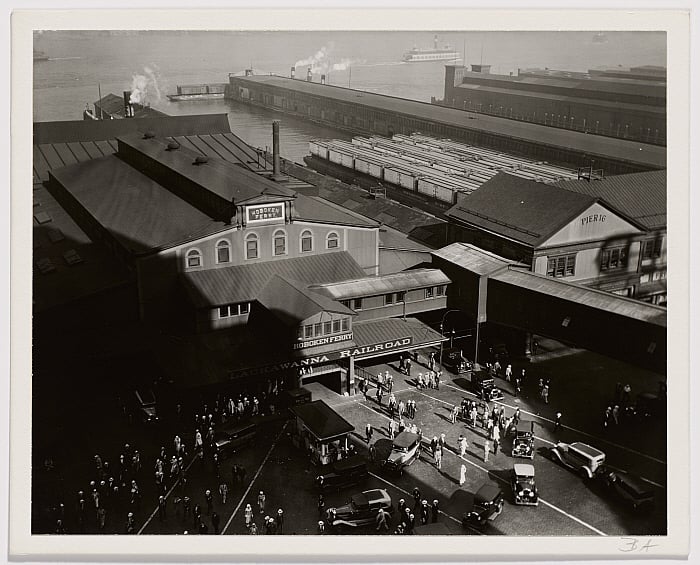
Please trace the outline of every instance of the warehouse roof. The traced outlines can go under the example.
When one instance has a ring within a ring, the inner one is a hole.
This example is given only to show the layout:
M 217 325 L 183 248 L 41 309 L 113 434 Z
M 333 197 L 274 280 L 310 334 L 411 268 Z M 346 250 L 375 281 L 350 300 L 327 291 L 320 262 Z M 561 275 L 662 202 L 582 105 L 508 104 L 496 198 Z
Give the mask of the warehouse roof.
M 587 134 L 564 129 L 480 114 L 476 116 L 466 111 L 406 99 L 306 81 L 271 75 L 256 75 L 244 77 L 232 77 L 232 80 L 262 84 L 268 84 L 274 87 L 305 93 L 314 96 L 323 96 L 346 103 L 363 105 L 367 107 L 405 115 L 415 119 L 425 119 L 467 129 L 543 145 L 564 148 L 583 153 L 590 157 L 610 158 L 652 168 L 662 168 L 666 166 L 666 148 L 627 140 Z
M 256 298 L 258 302 L 274 315 L 283 323 L 288 326 L 292 326 L 321 312 L 330 312 L 349 315 L 354 315 L 353 311 L 340 303 L 325 296 L 312 292 L 306 288 L 307 284 L 289 280 L 275 273 Z
M 134 253 L 143 253 L 155 249 L 167 247 L 209 235 L 231 227 L 214 220 L 122 160 L 115 155 L 108 156 L 50 171 L 52 176 L 87 212 L 128 250 Z
M 254 300 L 265 286 L 275 275 L 308 284 L 332 282 L 350 279 L 357 279 L 367 275 L 347 251 L 334 252 L 288 259 L 268 261 L 216 269 L 183 273 L 181 279 L 192 302 L 196 308 L 208 308 L 224 304 Z
M 635 300 L 576 284 L 518 269 L 508 269 L 491 276 L 490 279 L 516 286 L 552 297 L 559 298 L 618 315 L 663 327 L 667 325 L 667 312 L 666 308 Z
M 353 323 L 353 339 L 356 348 L 371 345 L 397 341 L 406 338 L 410 338 L 410 344 L 406 347 L 412 349 L 418 346 L 424 347 L 437 344 L 448 339 L 419 320 L 410 318 L 387 318 Z M 360 353 L 357 358 L 367 356 Z M 401 349 L 395 349 L 398 353 Z
M 313 285 L 309 288 L 319 293 L 322 293 L 336 300 L 350 299 L 355 297 L 380 295 L 390 293 L 450 284 L 451 280 L 441 271 L 437 269 L 416 269 L 377 277 L 365 277 L 355 280 L 344 280 L 340 282 Z
M 611 176 L 589 182 L 588 180 L 561 181 L 551 185 L 603 200 L 649 230 L 665 229 L 667 220 L 667 175 L 665 170 Z
M 454 264 L 478 275 L 489 275 L 514 263 L 513 261 L 503 258 L 470 244 L 457 242 L 432 252 L 432 255 Z
M 596 201 L 595 197 L 570 191 L 564 191 L 551 185 L 531 181 L 513 176 L 506 173 L 499 173 L 484 184 L 477 190 L 463 197 L 460 202 L 446 212 L 447 216 L 496 233 L 513 240 L 533 246 L 539 245 L 567 223 L 574 217 L 588 208 Z

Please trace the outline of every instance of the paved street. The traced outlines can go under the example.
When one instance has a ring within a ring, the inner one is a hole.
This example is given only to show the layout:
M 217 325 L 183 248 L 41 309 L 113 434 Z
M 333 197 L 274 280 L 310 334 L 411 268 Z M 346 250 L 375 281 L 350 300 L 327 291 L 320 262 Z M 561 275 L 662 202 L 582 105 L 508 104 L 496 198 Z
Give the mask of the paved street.
M 508 478 L 513 465 L 508 438 L 484 463 L 485 429 L 471 427 L 465 422 L 450 423 L 449 411 L 464 398 L 473 398 L 467 378 L 445 372 L 439 389 L 417 390 L 414 380 L 399 374 L 396 364 L 364 366 L 372 374 L 389 370 L 394 376 L 394 390 L 397 400 L 416 400 L 416 423 L 424 435 L 424 448 L 421 457 L 400 476 L 385 473 L 377 464 L 370 464 L 371 477 L 363 485 L 325 494 L 325 508 L 344 504 L 354 492 L 371 488 L 386 488 L 395 505 L 401 497 L 412 507 L 412 489 L 419 487 L 422 499 L 440 501 L 441 521 L 454 534 L 523 535 L 585 535 L 664 534 L 666 527 L 665 498 L 665 430 L 662 422 L 639 424 L 622 423 L 603 437 L 600 414 L 618 378 L 623 378 L 637 391 L 653 389 L 659 377 L 584 351 L 570 355 L 544 353 L 528 364 L 529 381 L 519 398 L 514 396 L 510 384 L 499 378 L 496 384 L 504 389 L 507 417 L 519 406 L 523 419 L 534 420 L 537 454 L 533 460 L 541 500 L 538 508 L 514 506 Z M 189 459 L 185 461 L 187 484 L 173 480 L 168 483 L 166 513 L 161 520 L 153 471 L 154 460 L 162 446 L 170 453 L 176 432 L 187 446 L 194 445 L 194 430 L 186 423 L 163 422 L 157 426 L 129 425 L 123 420 L 108 390 L 82 390 L 93 397 L 93 404 L 84 405 L 78 392 L 63 404 L 54 402 L 51 417 L 61 421 L 50 436 L 54 454 L 62 450 L 63 456 L 54 455 L 56 470 L 47 472 L 36 464 L 33 508 L 35 531 L 52 531 L 58 510 L 50 509 L 62 495 L 65 501 L 64 520 L 69 533 L 79 532 L 76 507 L 78 489 L 87 492 L 95 474 L 93 456 L 98 453 L 114 467 L 126 442 L 141 453 L 142 468 L 136 476 L 141 494 L 140 505 L 131 504 L 127 494 L 110 501 L 105 530 L 100 530 L 93 512 L 83 527 L 86 533 L 125 533 L 127 512 L 135 512 L 135 533 L 146 534 L 197 532 L 192 514 L 185 515 L 183 497 L 191 498 L 191 510 L 199 503 L 210 535 L 215 532 L 204 494 L 208 488 L 213 494 L 213 511 L 219 515 L 219 532 L 226 534 L 246 534 L 244 507 L 251 504 L 261 534 L 263 518 L 283 509 L 285 520 L 283 534 L 318 534 L 318 495 L 312 483 L 317 472 L 303 452 L 291 443 L 290 424 L 283 418 L 257 417 L 259 433 L 254 445 L 222 460 L 218 475 L 209 460 Z M 594 482 L 590 484 L 546 457 L 549 447 L 557 441 L 583 441 L 605 451 L 608 465 L 641 475 L 657 493 L 653 513 L 634 513 Z M 329 404 L 356 427 L 352 439 L 359 452 L 367 454 L 363 431 L 368 421 L 375 429 L 374 441 L 387 438 L 389 419 L 385 400 L 380 407 L 371 395 L 340 396 L 319 385 L 310 385 Z M 503 488 L 506 504 L 503 513 L 482 532 L 462 528 L 459 477 L 462 463 L 467 467 L 466 483 L 460 489 L 474 492 L 487 480 Z M 445 433 L 447 446 L 441 471 L 435 468 L 427 445 L 432 437 Z M 536 374 L 551 376 L 553 392 L 547 405 L 536 396 Z M 456 444 L 459 434 L 465 434 L 469 445 L 465 458 L 459 456 Z M 236 482 L 231 474 L 234 463 L 247 469 L 245 480 Z M 563 429 L 555 433 L 552 420 L 557 409 L 563 412 Z M 260 514 L 256 500 L 261 489 L 267 494 L 265 512 Z M 230 487 L 225 505 L 219 495 L 219 486 L 223 481 Z M 37 459 L 48 448 L 37 434 Z M 45 406 L 52 393 L 35 398 L 36 407 Z M 374 533 L 371 527 L 333 533 Z M 423 368 L 414 364 L 413 376 Z

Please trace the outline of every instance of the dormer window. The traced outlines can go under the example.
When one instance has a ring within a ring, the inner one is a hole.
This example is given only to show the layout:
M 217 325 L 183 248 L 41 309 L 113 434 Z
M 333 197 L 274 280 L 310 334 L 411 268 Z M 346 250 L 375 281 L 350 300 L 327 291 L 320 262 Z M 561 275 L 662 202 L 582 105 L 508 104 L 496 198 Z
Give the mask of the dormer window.
M 193 249 L 188 251 L 186 255 L 186 264 L 187 268 L 192 268 L 201 267 L 202 263 L 202 258 L 201 253 L 198 249 Z

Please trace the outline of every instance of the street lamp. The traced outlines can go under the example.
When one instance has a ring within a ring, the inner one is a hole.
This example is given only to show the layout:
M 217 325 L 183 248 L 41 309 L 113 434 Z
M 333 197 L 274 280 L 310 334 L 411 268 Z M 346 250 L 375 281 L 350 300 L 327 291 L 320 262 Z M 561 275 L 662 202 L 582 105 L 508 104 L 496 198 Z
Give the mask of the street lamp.
M 455 334 L 455 332 L 454 327 L 451 331 L 450 340 L 450 348 L 454 347 L 453 346 L 453 341 Z
M 444 323 L 447 316 L 449 314 L 452 312 L 458 312 L 461 310 L 455 309 L 448 309 L 444 314 L 440 323 L 440 328 L 441 336 L 444 337 Z M 442 367 L 443 345 L 444 342 L 441 339 L 440 346 L 440 352 L 439 363 Z M 453 327 L 451 337 L 450 346 L 452 349 L 452 344 L 454 336 L 454 329 Z

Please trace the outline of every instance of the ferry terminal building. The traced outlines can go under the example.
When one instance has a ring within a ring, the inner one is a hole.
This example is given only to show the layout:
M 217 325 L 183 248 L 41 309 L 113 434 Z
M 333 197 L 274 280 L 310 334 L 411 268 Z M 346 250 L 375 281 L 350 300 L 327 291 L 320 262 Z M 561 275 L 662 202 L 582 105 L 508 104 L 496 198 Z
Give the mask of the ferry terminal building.
M 283 178 L 273 180 L 219 158 L 203 158 L 201 152 L 148 132 L 117 136 L 116 153 L 49 170 L 48 191 L 91 240 L 101 242 L 121 262 L 136 282 L 139 321 L 155 330 L 153 353 L 160 372 L 181 390 L 193 389 L 267 391 L 294 388 L 309 382 L 320 382 L 339 393 L 351 393 L 357 364 L 441 343 L 445 339 L 415 316 L 445 308 L 450 280 L 442 271 L 425 266 L 379 275 L 379 223 L 322 199 L 302 194 Z

